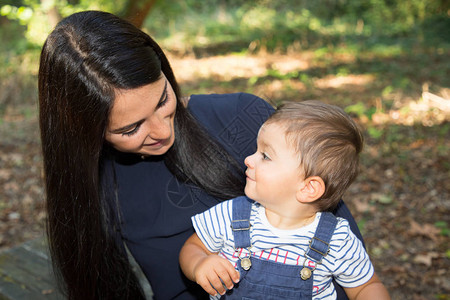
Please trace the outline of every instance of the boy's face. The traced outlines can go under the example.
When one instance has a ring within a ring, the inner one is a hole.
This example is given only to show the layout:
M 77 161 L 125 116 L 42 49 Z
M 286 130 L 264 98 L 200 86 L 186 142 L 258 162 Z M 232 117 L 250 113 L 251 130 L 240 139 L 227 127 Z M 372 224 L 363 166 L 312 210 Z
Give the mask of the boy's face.
M 292 147 L 286 140 L 285 129 L 276 123 L 265 125 L 260 129 L 257 141 L 257 150 L 253 155 L 249 156 L 244 160 L 247 167 L 246 173 L 247 179 L 246 178 L 245 194 L 250 198 L 262 204 L 265 208 L 276 212 L 283 215 L 289 213 L 292 201 L 296 201 L 296 193 L 303 182 L 303 178 L 300 166 L 299 158 Z

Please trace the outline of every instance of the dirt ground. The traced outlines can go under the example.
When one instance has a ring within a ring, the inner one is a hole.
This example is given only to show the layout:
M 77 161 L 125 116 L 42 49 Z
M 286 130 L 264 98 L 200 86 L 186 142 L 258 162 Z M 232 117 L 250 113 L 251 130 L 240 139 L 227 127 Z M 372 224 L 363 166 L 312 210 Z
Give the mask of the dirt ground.
M 389 290 L 393 299 L 450 299 L 450 228 L 450 174 L 449 151 L 450 147 L 449 98 L 448 90 L 441 90 L 438 100 L 419 100 L 424 94 L 415 97 L 392 93 L 393 104 L 378 110 L 369 120 L 363 115 L 358 117 L 358 121 L 366 128 L 366 146 L 363 153 L 361 173 L 344 198 L 358 222 L 377 273 Z M 253 93 L 270 100 L 297 100 L 313 98 L 344 106 L 361 101 L 372 104 L 376 107 L 383 106 L 376 77 L 362 74 L 354 75 L 316 77 L 307 82 L 290 78 L 285 79 L 272 75 L 268 70 L 277 70 L 280 75 L 318 67 L 307 53 L 301 56 L 260 53 L 252 56 L 235 55 L 206 57 L 199 59 L 192 57 L 171 57 L 172 66 L 185 93 L 219 93 L 244 91 Z M 25 241 L 44 235 L 45 209 L 36 99 L 27 103 L 11 103 L 7 105 L 0 123 L 0 250 L 12 247 Z M 344 56 L 335 59 L 345 62 L 352 59 Z

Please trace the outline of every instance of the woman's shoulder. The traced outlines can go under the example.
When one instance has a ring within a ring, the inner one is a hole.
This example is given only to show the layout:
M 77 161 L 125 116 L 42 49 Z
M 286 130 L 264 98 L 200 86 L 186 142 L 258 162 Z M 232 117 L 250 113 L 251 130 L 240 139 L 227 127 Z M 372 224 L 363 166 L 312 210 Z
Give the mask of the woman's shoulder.
M 219 94 L 191 95 L 188 106 L 188 109 L 195 115 L 205 114 L 209 115 L 213 112 L 220 112 L 220 114 L 241 115 L 250 115 L 258 112 L 261 118 L 267 119 L 268 116 L 273 113 L 274 109 L 268 102 L 255 95 L 247 93 L 232 93 L 228 94 Z
M 190 99 L 189 103 L 191 106 L 192 100 L 196 102 L 200 101 L 200 103 L 204 103 L 213 101 L 218 103 L 226 101 L 226 102 L 230 102 L 235 101 L 235 102 L 250 101 L 254 100 L 259 101 L 265 101 L 256 95 L 242 92 L 238 93 L 213 94 L 195 94 L 191 95 L 189 99 Z
M 229 94 L 192 95 L 187 106 L 192 115 L 207 128 L 221 127 L 219 128 L 227 127 L 231 124 L 234 124 L 243 122 L 252 128 L 258 128 L 274 112 L 274 108 L 266 101 L 256 95 L 245 93 L 233 93 Z
M 257 134 L 261 126 L 274 111 L 273 107 L 267 102 L 255 95 L 244 93 L 236 93 L 233 94 L 192 95 L 189 101 L 188 109 L 193 116 L 211 136 L 217 140 L 221 145 L 243 165 L 244 158 L 255 151 L 256 141 Z

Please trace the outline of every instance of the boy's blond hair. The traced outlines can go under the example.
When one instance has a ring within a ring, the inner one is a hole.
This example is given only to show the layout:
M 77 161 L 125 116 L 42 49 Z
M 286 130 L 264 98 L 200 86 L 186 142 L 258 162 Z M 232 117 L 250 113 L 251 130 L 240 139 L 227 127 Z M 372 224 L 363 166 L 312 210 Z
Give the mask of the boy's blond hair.
M 321 177 L 325 184 L 325 191 L 322 197 L 314 202 L 319 211 L 330 211 L 335 209 L 344 193 L 357 176 L 359 168 L 359 154 L 363 147 L 363 137 L 362 133 L 354 121 L 339 107 L 312 100 L 300 102 L 288 102 L 279 107 L 275 113 L 267 120 L 266 124 L 276 123 L 286 129 L 286 137 L 288 144 L 292 145 L 299 156 L 304 178 L 315 176 Z

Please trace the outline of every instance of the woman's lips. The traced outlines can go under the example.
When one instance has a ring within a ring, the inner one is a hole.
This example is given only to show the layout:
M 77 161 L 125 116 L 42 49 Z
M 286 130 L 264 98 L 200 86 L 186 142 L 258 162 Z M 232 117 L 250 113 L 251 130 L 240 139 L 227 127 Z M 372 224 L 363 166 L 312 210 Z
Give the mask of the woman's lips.
M 164 145 L 167 141 L 167 139 L 165 140 L 160 140 L 156 142 L 148 144 L 144 144 L 144 146 L 149 147 L 160 147 Z

